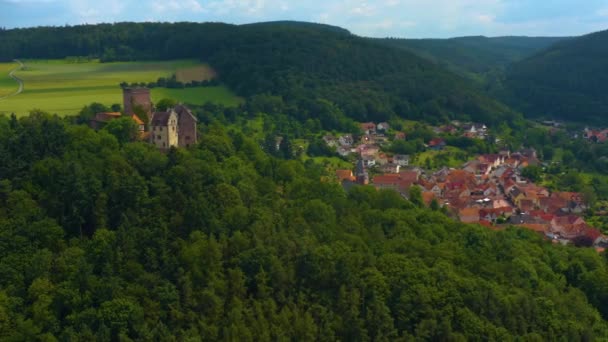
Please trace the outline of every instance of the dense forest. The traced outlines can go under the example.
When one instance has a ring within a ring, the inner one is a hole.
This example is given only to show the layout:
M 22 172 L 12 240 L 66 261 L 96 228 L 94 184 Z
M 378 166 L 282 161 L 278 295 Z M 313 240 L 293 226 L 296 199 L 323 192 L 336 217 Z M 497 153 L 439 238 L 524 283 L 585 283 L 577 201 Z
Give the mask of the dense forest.
M 348 193 L 330 179 L 322 165 L 269 155 L 256 140 L 212 122 L 207 113 L 197 112 L 203 124 L 199 147 L 161 153 L 148 144 L 130 141 L 128 120 L 117 120 L 98 133 L 77 123 L 75 118 L 61 119 L 38 111 L 23 119 L 0 117 L 0 266 L 0 340 L 206 340 L 251 341 L 255 340 L 362 341 L 429 340 L 590 340 L 607 335 L 608 267 L 604 256 L 590 249 L 554 246 L 533 232 L 512 228 L 498 233 L 483 227 L 458 223 L 422 205 L 420 198 L 404 199 L 393 192 L 358 186 Z
M 393 38 L 381 39 L 380 41 L 388 45 L 402 48 L 440 64 L 457 73 L 475 80 L 494 81 L 493 77 L 500 74 L 507 66 L 531 56 L 566 38 L 560 37 L 521 37 L 517 36 L 495 37 L 472 36 L 447 39 L 403 39 Z
M 211 64 L 218 72 L 221 80 L 242 96 L 265 94 L 281 97 L 291 115 L 304 121 L 319 115 L 318 100 L 328 101 L 338 109 L 323 127 L 346 129 L 346 118 L 362 121 L 383 121 L 395 116 L 418 120 L 441 121 L 457 118 L 494 124 L 517 121 L 520 116 L 474 87 L 465 79 L 442 68 L 434 63 L 405 50 L 353 35 L 347 31 L 324 25 L 289 22 L 274 22 L 238 26 L 213 23 L 202 24 L 188 23 L 167 24 L 151 23 L 128 23 L 4 30 L 0 32 L 0 61 L 16 58 L 62 58 L 68 56 L 84 56 L 99 57 L 102 61 L 156 59 L 199 58 Z
M 605 95 L 608 82 L 608 31 L 604 31 L 560 42 L 530 58 L 524 60 L 511 66 L 506 75 L 506 89 L 508 93 L 505 97 L 513 107 L 523 110 L 527 115 L 543 117 L 557 117 L 573 121 L 588 123 L 607 123 L 608 101 Z

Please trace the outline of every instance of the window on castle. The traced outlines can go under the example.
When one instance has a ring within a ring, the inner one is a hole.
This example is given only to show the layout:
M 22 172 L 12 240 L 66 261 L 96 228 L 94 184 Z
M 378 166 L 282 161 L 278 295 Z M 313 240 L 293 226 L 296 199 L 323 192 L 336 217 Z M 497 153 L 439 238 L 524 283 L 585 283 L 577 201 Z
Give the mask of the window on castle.
M 158 139 L 160 140 L 161 139 L 161 135 L 158 135 L 157 138 Z

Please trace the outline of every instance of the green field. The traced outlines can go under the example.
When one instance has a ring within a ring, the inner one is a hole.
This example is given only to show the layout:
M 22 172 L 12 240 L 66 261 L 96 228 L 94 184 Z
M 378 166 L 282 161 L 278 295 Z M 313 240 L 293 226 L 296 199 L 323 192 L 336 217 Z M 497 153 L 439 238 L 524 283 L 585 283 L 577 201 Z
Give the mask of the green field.
M 18 90 L 18 85 L 16 81 L 9 77 L 9 73 L 19 65 L 16 63 L 0 63 L 0 98 L 12 94 Z
M 93 62 L 78 63 L 62 60 L 38 61 L 23 61 L 26 68 L 15 74 L 24 81 L 24 91 L 20 94 L 0 101 L 0 113 L 15 113 L 23 116 L 33 109 L 41 109 L 45 111 L 62 115 L 75 114 L 83 107 L 93 102 L 97 102 L 107 105 L 122 103 L 122 94 L 119 84 L 124 81 L 129 83 L 155 81 L 160 77 L 167 77 L 184 70 L 190 72 L 206 65 L 193 60 L 186 60 L 155 62 L 127 62 L 105 63 Z M 170 97 L 180 102 L 192 104 L 203 104 L 209 101 L 230 106 L 239 104 L 242 100 L 224 87 L 174 89 L 157 88 L 152 91 L 152 101 L 157 101 L 165 97 Z M 16 67 L 17 63 L 0 63 L 0 95 L 17 91 L 17 83 L 8 77 L 9 71 Z M 200 75 L 203 80 L 205 75 Z

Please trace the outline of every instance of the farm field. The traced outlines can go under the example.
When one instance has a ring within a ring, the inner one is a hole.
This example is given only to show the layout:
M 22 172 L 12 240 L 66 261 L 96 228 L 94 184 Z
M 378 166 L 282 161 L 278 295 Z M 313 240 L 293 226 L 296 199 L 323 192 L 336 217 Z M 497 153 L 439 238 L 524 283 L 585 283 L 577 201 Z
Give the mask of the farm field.
M 9 77 L 9 73 L 17 67 L 18 67 L 18 63 L 0 63 L 0 98 L 12 94 L 18 90 L 18 84 L 16 81 Z
M 122 102 L 122 94 L 119 84 L 124 81 L 128 83 L 156 81 L 160 77 L 169 77 L 173 74 L 192 80 L 198 77 L 202 80 L 208 79 L 213 70 L 205 65 L 193 60 L 186 60 L 151 62 L 128 62 L 100 63 L 95 61 L 78 63 L 66 60 L 30 61 L 25 60 L 25 70 L 18 71 L 15 75 L 24 81 L 24 91 L 18 95 L 0 100 L 0 113 L 24 115 L 34 108 L 61 115 L 77 114 L 83 106 L 96 102 L 108 105 Z M 210 101 L 229 106 L 239 104 L 241 100 L 225 87 L 196 88 L 174 89 L 157 88 L 152 90 L 152 101 L 157 101 L 165 97 L 169 97 L 183 103 L 200 104 Z M 0 94 L 14 92 L 17 88 L 17 83 L 8 77 L 8 73 L 18 65 L 15 63 L 0 63 Z

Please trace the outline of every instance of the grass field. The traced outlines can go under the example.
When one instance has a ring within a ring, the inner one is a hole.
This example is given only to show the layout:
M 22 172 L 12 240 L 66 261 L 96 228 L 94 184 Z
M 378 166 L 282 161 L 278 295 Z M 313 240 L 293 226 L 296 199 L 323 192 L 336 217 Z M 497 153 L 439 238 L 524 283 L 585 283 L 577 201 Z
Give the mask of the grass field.
M 411 164 L 423 167 L 427 166 L 426 160 L 428 159 L 433 168 L 440 166 L 438 165 L 456 168 L 460 167 L 466 162 L 466 158 L 458 158 L 461 157 L 465 157 L 466 153 L 460 149 L 455 147 L 449 146 L 442 151 L 426 151 L 421 153 L 416 156 L 416 160 Z
M 0 98 L 12 94 L 18 90 L 18 84 L 13 79 L 9 77 L 9 73 L 19 65 L 16 63 L 0 63 Z
M 24 93 L 0 101 L 0 113 L 9 113 L 14 112 L 19 115 L 24 115 L 33 109 L 41 109 L 45 111 L 62 115 L 77 114 L 82 107 L 96 101 L 107 105 L 122 103 L 122 94 L 119 84 L 124 81 L 129 83 L 155 81 L 159 78 L 181 73 L 181 77 L 193 79 L 198 76 L 202 80 L 209 77 L 211 68 L 194 60 L 186 60 L 155 62 L 127 62 L 105 63 L 94 62 L 76 63 L 62 60 L 39 61 L 24 61 L 26 68 L 15 74 L 24 81 Z M 242 100 L 223 87 L 205 87 L 181 89 L 153 89 L 152 94 L 153 101 L 157 101 L 165 97 L 169 97 L 183 103 L 200 104 L 210 101 L 230 106 L 239 104 Z M 8 77 L 8 72 L 15 67 L 16 63 L 0 63 L 0 94 L 14 92 L 17 88 L 16 82 Z

